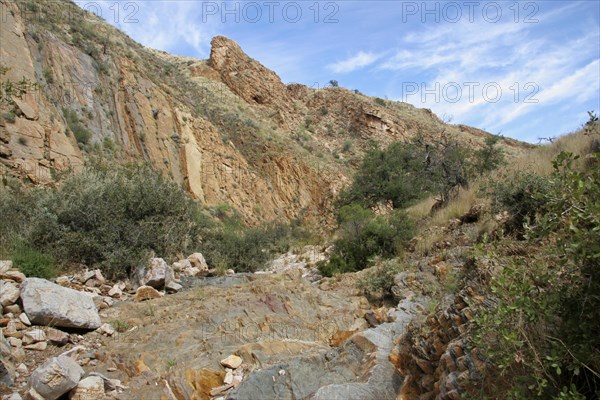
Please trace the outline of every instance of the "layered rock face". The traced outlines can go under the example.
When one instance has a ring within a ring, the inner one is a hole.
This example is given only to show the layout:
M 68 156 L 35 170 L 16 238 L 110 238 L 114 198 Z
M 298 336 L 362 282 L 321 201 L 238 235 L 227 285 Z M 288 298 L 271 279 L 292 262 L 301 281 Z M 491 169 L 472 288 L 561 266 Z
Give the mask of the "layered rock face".
M 192 195 L 208 206 L 226 202 L 237 208 L 248 223 L 277 219 L 290 220 L 303 215 L 322 223 L 326 218 L 331 200 L 350 177 L 369 141 L 374 140 L 384 144 L 422 134 L 433 139 L 443 132 L 472 147 L 480 147 L 487 133 L 466 127 L 446 126 L 429 111 L 417 109 L 407 104 L 381 101 L 340 88 L 312 89 L 299 84 L 285 85 L 276 74 L 248 56 L 236 43 L 222 36 L 213 39 L 209 61 L 180 57 L 144 48 L 108 24 L 65 0 L 31 5 L 1 0 L 5 18 L 0 28 L 1 82 L 14 85 L 23 79 L 29 86 L 21 96 L 5 95 L 0 105 L 0 164 L 2 175 L 17 176 L 39 184 L 49 184 L 59 178 L 58 171 L 79 170 L 90 156 L 102 155 L 118 161 L 145 160 L 187 188 Z M 522 151 L 521 144 L 506 139 L 502 145 L 512 154 Z

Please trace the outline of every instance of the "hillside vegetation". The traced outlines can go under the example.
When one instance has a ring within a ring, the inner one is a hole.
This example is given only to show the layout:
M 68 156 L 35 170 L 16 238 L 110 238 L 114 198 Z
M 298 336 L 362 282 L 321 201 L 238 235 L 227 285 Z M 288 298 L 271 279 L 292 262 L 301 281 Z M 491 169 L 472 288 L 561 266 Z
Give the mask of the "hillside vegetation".
M 411 353 L 410 358 L 402 357 L 399 366 L 402 372 L 412 377 L 404 389 L 404 393 L 438 393 L 418 379 L 424 374 L 416 362 L 424 357 L 434 366 L 440 379 L 451 372 L 435 352 L 425 356 L 422 347 L 438 335 L 436 322 L 455 312 L 450 299 L 466 298 L 474 313 L 455 333 L 446 332 L 445 346 L 462 343 L 464 351 L 483 353 L 484 367 L 466 380 L 456 384 L 465 398 L 556 399 L 596 399 L 600 392 L 600 342 L 597 333 L 600 329 L 600 174 L 600 127 L 593 117 L 579 132 L 562 137 L 553 144 L 539 147 L 523 158 L 476 178 L 468 188 L 464 188 L 442 209 L 430 213 L 432 201 L 427 199 L 410 207 L 407 212 L 419 228 L 411 245 L 411 252 L 402 252 L 388 263 L 374 257 L 359 286 L 371 297 L 382 299 L 398 298 L 392 291 L 395 276 L 401 271 L 411 271 L 424 260 L 435 263 L 459 261 L 457 268 L 435 271 L 441 286 L 428 291 L 437 300 L 426 321 L 412 323 L 413 328 L 399 339 L 399 353 Z M 378 252 L 377 256 L 390 257 L 385 252 Z

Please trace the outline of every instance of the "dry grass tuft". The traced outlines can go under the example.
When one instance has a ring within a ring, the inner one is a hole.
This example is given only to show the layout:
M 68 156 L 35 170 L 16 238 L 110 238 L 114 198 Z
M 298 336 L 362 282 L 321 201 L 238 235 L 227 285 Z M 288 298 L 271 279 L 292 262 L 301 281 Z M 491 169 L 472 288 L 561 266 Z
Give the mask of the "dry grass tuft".
M 461 189 L 457 197 L 450 201 L 448 205 L 434 214 L 431 223 L 434 226 L 446 226 L 451 219 L 459 218 L 467 213 L 470 209 L 478 200 L 477 194 L 479 188 L 479 184 L 474 184 L 468 189 Z

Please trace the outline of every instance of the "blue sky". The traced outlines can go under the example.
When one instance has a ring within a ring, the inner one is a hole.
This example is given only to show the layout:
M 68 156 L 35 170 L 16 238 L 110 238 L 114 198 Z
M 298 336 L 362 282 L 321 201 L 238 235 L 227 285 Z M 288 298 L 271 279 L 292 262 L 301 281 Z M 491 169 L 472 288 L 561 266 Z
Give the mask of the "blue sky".
M 224 35 L 236 41 L 248 54 L 279 74 L 285 83 L 297 82 L 316 87 L 323 87 L 334 78 L 341 86 L 373 96 L 408 102 L 418 107 L 430 108 L 440 117 L 522 140 L 536 142 L 538 137 L 557 136 L 576 129 L 587 120 L 587 110 L 600 111 L 600 1 L 313 1 L 176 1 L 158 0 L 154 1 L 115 1 L 78 2 L 82 8 L 100 10 L 104 18 L 144 45 L 177 54 L 208 59 L 211 38 L 216 35 Z

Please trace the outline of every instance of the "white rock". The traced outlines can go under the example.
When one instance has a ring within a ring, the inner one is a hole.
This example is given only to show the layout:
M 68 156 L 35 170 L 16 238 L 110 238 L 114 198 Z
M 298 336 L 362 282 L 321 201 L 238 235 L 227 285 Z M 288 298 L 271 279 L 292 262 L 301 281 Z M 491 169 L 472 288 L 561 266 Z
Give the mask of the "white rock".
M 95 277 L 96 273 L 95 271 L 86 271 L 80 276 L 80 280 L 83 284 L 84 283 L 91 279 Z
M 115 391 L 113 390 L 121 391 L 128 388 L 126 386 L 122 385 L 121 381 L 117 379 L 111 379 L 105 376 L 100 373 L 94 371 L 89 373 L 89 376 L 93 376 L 100 377 L 104 382 L 104 386 L 105 390 L 110 391 Z
M 27 366 L 23 363 L 22 363 L 18 365 L 16 369 L 17 371 L 18 372 L 22 374 L 28 374 L 29 372 L 29 370 Z
M 9 270 L 13 267 L 13 264 L 11 260 L 0 260 L 0 273 L 3 273 Z
M 14 393 L 9 396 L 1 398 L 4 400 L 23 400 L 19 393 Z
M 149 266 L 147 271 L 141 282 L 141 286 L 150 286 L 156 289 L 161 289 L 165 287 L 165 285 L 174 279 L 173 269 L 161 258 L 151 258 L 149 261 Z
M 30 377 L 29 386 L 42 396 L 46 400 L 54 400 L 76 387 L 84 373 L 83 369 L 71 358 L 62 354 L 61 356 L 51 358 L 35 370 Z
M 234 369 L 238 368 L 242 363 L 243 359 L 238 356 L 234 355 L 231 355 L 226 358 L 222 360 L 221 359 L 221 364 L 226 367 L 228 367 Z
M 198 276 L 202 271 L 198 268 L 194 267 L 190 267 L 184 269 L 181 274 L 185 276 Z
M 103 275 L 99 269 L 95 269 L 97 270 L 94 270 L 95 274 L 95 277 L 94 277 L 96 280 L 97 281 L 102 284 L 102 282 L 103 284 L 106 280 Z
M 29 344 L 34 343 L 45 341 L 47 339 L 46 335 L 44 331 L 40 329 L 32 329 L 34 330 L 27 331 L 23 333 L 23 341 L 25 344 Z
M 116 331 L 110 324 L 106 323 L 104 323 L 101 327 L 96 330 L 97 332 L 106 336 L 110 336 L 114 335 Z
M 104 386 L 104 381 L 101 377 L 97 376 L 88 376 L 80 381 L 75 389 L 72 390 L 69 394 L 69 399 L 74 400 L 91 400 L 102 399 L 105 393 Z
M 120 298 L 122 295 L 123 294 L 121 289 L 118 284 L 116 284 L 109 290 L 108 295 L 115 298 Z
M 18 338 L 14 337 L 10 337 L 6 339 L 8 340 L 7 341 L 10 345 L 10 346 L 18 348 L 19 347 L 22 345 L 22 340 Z
M 200 271 L 200 273 L 204 273 L 208 272 L 209 269 L 204 257 L 201 253 L 194 253 L 189 256 L 188 255 L 188 259 L 192 265 L 192 267 L 198 268 Z
M 243 376 L 239 375 L 235 375 L 233 378 L 232 383 L 234 387 L 240 386 L 238 385 L 241 384 L 242 380 L 243 380 Z
M 21 298 L 24 310 L 32 323 L 42 325 L 50 325 L 58 327 L 89 329 L 96 329 L 101 326 L 101 321 L 93 301 L 90 296 L 72 289 L 63 287 L 43 279 L 35 278 L 29 278 L 21 285 Z
M 19 320 L 25 325 L 27 326 L 31 326 L 31 323 L 29 319 L 25 313 L 21 313 L 19 316 Z
M 233 382 L 234 376 L 231 370 L 227 371 L 225 376 L 224 379 L 223 383 L 226 384 L 232 384 Z
M 19 288 L 15 284 L 10 282 L 0 281 L 0 305 L 4 306 L 8 306 L 14 304 L 18 300 L 20 292 Z
M 192 268 L 192 264 L 191 263 L 188 259 L 183 259 L 185 260 L 180 260 L 172 264 L 172 267 L 175 272 L 181 272 L 188 268 Z
M 30 388 L 27 393 L 26 396 L 27 400 L 47 400 L 42 396 L 35 390 L 36 389 L 31 388 Z
M 232 269 L 227 269 L 225 274 L 228 276 L 232 276 L 235 275 L 235 271 Z

